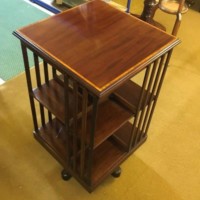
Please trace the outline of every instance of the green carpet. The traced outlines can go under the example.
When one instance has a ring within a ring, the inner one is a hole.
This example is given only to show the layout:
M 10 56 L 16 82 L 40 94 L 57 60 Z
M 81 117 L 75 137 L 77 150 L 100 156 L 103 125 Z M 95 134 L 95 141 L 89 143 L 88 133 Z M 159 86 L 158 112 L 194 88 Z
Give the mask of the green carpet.
M 22 0 L 14 0 L 10 1 L 6 0 L 1 0 L 0 13 L 0 77 L 4 80 L 8 80 L 19 74 L 24 71 L 22 56 L 20 49 L 20 44 L 19 40 L 12 35 L 12 32 L 17 29 L 21 27 L 37 21 L 45 18 L 49 15 L 45 13 L 32 6 L 26 2 Z

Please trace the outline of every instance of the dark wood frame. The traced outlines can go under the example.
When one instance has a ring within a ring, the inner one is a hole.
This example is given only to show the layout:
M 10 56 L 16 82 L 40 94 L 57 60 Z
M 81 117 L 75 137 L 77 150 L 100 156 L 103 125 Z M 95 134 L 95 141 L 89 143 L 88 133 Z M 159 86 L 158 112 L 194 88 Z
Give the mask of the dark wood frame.
M 145 74 L 142 87 L 130 80 L 126 81 L 123 85 L 111 92 L 103 98 L 100 98 L 86 88 L 67 73 L 59 69 L 60 74 L 57 75 L 58 69 L 47 61 L 42 55 L 32 49 L 35 63 L 36 84 L 36 88 L 33 88 L 32 83 L 33 82 L 30 71 L 27 51 L 28 47 L 22 41 L 22 48 L 25 66 L 26 75 L 34 126 L 34 137 L 60 162 L 68 173 L 74 177 L 90 192 L 107 176 L 115 171 L 121 163 L 141 145 L 147 139 L 147 133 L 160 90 L 168 64 L 171 53 L 171 50 L 155 60 L 145 68 Z M 132 125 L 128 120 L 134 117 L 134 122 Z M 39 59 L 43 59 L 43 64 L 39 64 Z M 37 101 L 39 104 L 38 112 L 36 106 Z M 44 73 L 44 77 L 40 76 Z M 129 94 L 133 93 L 133 97 Z

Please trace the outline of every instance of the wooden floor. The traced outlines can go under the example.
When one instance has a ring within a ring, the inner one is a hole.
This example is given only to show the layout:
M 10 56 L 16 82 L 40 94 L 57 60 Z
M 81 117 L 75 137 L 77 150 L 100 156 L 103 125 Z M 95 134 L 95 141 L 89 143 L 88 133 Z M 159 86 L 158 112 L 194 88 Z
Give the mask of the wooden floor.
M 122 166 L 122 176 L 118 179 L 114 179 L 110 176 L 90 195 L 73 177 L 69 182 L 64 182 L 60 177 L 61 166 L 33 139 L 32 132 L 33 126 L 30 111 L 25 78 L 24 73 L 15 78 L 0 86 L 0 193 L 1 199 L 18 200 L 40 200 L 44 199 L 53 200 L 64 200 L 68 199 L 79 200 L 124 200 L 122 199 L 131 200 L 199 200 L 200 198 L 200 128 L 200 67 L 199 69 L 200 58 L 199 54 L 200 50 L 200 29 L 199 24 L 200 18 L 200 14 L 190 9 L 187 14 L 183 16 L 183 21 L 178 35 L 182 42 L 174 51 L 155 112 L 149 131 L 149 136 L 146 143 L 131 156 Z M 169 21 L 163 14 L 158 13 L 157 19 L 170 27 L 171 17 Z

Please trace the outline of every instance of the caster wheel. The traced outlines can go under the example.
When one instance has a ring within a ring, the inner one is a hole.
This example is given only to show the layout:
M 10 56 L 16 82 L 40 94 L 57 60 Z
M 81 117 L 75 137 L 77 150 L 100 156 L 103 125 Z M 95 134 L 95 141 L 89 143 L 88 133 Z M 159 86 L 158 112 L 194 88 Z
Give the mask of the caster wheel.
M 116 169 L 115 170 L 111 175 L 115 178 L 116 178 L 120 177 L 121 173 L 121 168 L 119 167 Z
M 66 181 L 70 179 L 71 177 L 71 176 L 64 168 L 61 173 L 62 179 Z

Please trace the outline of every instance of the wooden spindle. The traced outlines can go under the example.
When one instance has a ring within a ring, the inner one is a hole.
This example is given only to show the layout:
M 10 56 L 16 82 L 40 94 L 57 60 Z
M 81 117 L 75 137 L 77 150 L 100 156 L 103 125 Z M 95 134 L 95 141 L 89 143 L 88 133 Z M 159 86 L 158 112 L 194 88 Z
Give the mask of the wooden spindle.
M 87 122 L 87 113 L 88 97 L 88 93 L 86 89 L 84 88 L 83 87 L 82 103 L 82 124 L 81 141 L 81 149 L 80 166 L 80 173 L 81 177 L 83 177 L 85 168 L 85 162 L 86 146 L 86 138 Z
M 142 105 L 145 92 L 145 90 L 148 78 L 149 76 L 150 68 L 149 65 L 146 69 L 146 70 L 142 86 L 142 89 L 140 94 L 140 98 L 137 108 L 136 114 L 132 128 L 131 132 L 131 136 L 129 144 L 129 151 L 130 151 L 137 138 L 137 132 L 136 134 L 138 120 L 139 118 L 140 112 Z
M 29 95 L 29 97 L 31 108 L 32 114 L 33 118 L 34 128 L 37 133 L 38 130 L 38 124 L 36 115 L 36 111 L 34 101 L 34 99 L 32 95 L 32 84 L 30 70 L 28 55 L 26 46 L 21 42 L 21 46 L 23 57 L 25 69 L 27 83 Z

